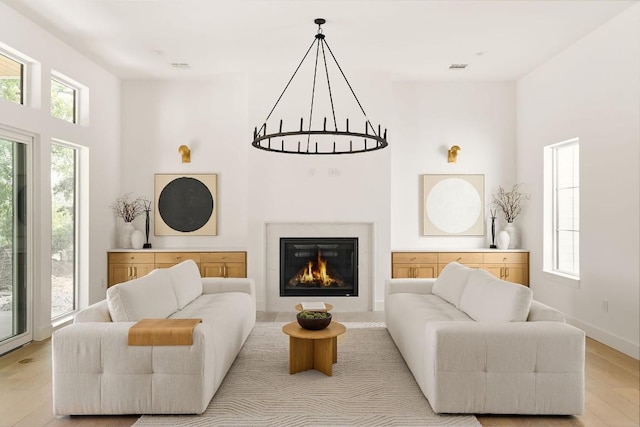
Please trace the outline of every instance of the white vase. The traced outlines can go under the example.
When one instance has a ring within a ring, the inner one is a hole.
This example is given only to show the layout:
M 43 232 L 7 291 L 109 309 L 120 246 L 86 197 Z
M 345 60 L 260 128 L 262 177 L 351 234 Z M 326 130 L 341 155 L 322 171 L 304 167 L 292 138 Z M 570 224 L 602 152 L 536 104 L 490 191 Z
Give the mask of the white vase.
M 509 241 L 509 249 L 515 249 L 519 247 L 520 241 L 519 236 L 519 232 L 516 226 L 511 222 L 506 225 L 504 229 L 509 235 L 510 240 Z
M 142 249 L 144 244 L 144 235 L 141 231 L 137 230 L 134 230 L 131 235 L 131 245 L 133 249 Z
M 510 240 L 510 238 L 508 232 L 504 230 L 501 230 L 498 234 L 496 240 L 496 242 L 498 249 L 504 250 L 509 248 Z
M 120 248 L 132 248 L 131 235 L 135 230 L 133 224 L 130 222 L 124 222 L 120 228 L 119 238 Z

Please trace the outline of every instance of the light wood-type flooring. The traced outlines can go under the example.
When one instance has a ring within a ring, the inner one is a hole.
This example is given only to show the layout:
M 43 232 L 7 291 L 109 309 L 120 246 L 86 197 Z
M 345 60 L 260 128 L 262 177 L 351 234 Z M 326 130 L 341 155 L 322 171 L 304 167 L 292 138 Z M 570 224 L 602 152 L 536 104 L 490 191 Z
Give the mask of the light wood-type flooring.
M 569 426 L 616 427 L 640 425 L 640 362 L 592 339 L 587 339 L 586 366 L 586 413 L 581 416 L 477 416 L 483 426 Z M 85 416 L 57 417 L 52 414 L 51 353 L 50 340 L 30 343 L 19 349 L 0 357 L 0 426 L 115 426 L 130 426 L 137 420 L 138 416 Z M 375 322 L 383 321 L 383 312 L 367 312 L 363 313 L 334 313 L 335 319 L 344 322 L 368 321 Z M 258 320 L 264 322 L 285 322 L 294 320 L 293 313 L 258 313 Z

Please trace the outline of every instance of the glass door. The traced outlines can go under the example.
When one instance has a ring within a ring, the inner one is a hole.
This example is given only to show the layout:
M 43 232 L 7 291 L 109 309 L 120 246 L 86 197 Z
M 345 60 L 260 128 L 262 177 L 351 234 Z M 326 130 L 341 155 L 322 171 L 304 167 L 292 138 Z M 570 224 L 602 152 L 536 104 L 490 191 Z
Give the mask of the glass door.
M 28 264 L 31 260 L 28 255 L 30 235 L 27 203 L 29 199 L 28 154 L 30 137 L 20 134 L 14 134 L 0 128 L 0 355 L 32 340 L 30 321 L 31 302 L 28 281 Z

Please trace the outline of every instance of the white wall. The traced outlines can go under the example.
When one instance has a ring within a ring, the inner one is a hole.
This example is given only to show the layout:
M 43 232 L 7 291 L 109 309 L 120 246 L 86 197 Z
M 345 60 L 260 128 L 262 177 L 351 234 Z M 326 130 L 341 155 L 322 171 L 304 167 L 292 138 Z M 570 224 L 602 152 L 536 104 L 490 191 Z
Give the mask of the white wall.
M 87 158 L 89 169 L 83 177 L 82 189 L 90 188 L 88 202 L 83 205 L 85 220 L 91 219 L 81 225 L 85 231 L 80 244 L 85 255 L 80 266 L 80 300 L 83 305 L 103 299 L 106 288 L 106 250 L 112 246 L 111 233 L 114 225 L 108 205 L 120 189 L 120 85 L 119 80 L 4 4 L 0 2 L 0 40 L 3 44 L 24 54 L 37 62 L 33 67 L 35 84 L 30 86 L 29 105 L 23 106 L 0 99 L 0 125 L 8 126 L 37 135 L 34 149 L 35 189 L 32 209 L 35 214 L 34 235 L 35 252 L 33 328 L 35 339 L 43 339 L 49 336 L 51 329 L 50 311 L 51 297 L 51 219 L 48 213 L 51 209 L 50 192 L 50 143 L 53 138 L 63 140 L 86 148 L 84 154 Z M 81 124 L 72 124 L 50 117 L 50 78 L 52 69 L 57 71 L 89 88 L 90 98 L 89 105 L 90 117 Z
M 393 87 L 393 126 L 391 207 L 392 211 L 391 230 L 391 245 L 393 250 L 417 249 L 470 248 L 489 247 L 490 231 L 484 237 L 470 236 L 422 236 L 422 193 L 421 174 L 483 174 L 485 178 L 485 217 L 490 218 L 489 205 L 499 185 L 509 189 L 515 183 L 516 169 L 514 160 L 516 144 L 515 131 L 515 82 L 483 82 L 471 83 L 449 82 L 396 82 Z M 455 163 L 447 163 L 447 151 L 453 145 L 461 146 L 461 150 Z
M 530 277 L 535 298 L 547 303 L 565 312 L 572 322 L 585 329 L 590 336 L 635 357 L 639 358 L 640 314 L 639 275 L 640 113 L 640 5 L 635 5 L 518 81 L 518 149 L 517 154 L 518 180 L 529 183 L 537 209 L 525 212 L 522 225 L 528 230 L 542 230 L 543 146 L 576 137 L 580 137 L 580 233 L 580 279 L 578 287 L 542 271 L 542 233 L 527 232 L 524 243 L 532 250 Z M 604 301 L 608 302 L 608 312 L 603 309 Z
M 175 174 L 218 174 L 218 236 L 154 236 L 152 223 L 150 242 L 154 248 L 220 248 L 246 250 L 247 232 L 247 182 L 248 170 L 247 159 L 248 145 L 246 78 L 242 75 L 222 75 L 210 80 L 182 81 L 125 81 L 122 85 L 122 179 L 122 191 L 154 200 L 154 173 Z M 182 144 L 189 146 L 191 151 L 191 163 L 182 163 L 178 148 Z M 139 216 L 134 223 L 137 229 L 144 230 L 144 218 Z

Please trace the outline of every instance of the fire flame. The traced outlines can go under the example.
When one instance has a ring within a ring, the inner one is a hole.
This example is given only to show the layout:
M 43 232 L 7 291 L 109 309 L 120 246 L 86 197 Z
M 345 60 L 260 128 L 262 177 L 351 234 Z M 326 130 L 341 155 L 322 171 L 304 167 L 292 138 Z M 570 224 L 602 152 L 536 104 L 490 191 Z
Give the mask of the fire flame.
M 327 261 L 322 257 L 320 249 L 317 254 L 317 264 L 310 260 L 309 260 L 305 268 L 295 277 L 290 282 L 306 283 L 304 284 L 316 283 L 322 286 L 327 287 L 339 285 L 339 281 L 327 273 Z

